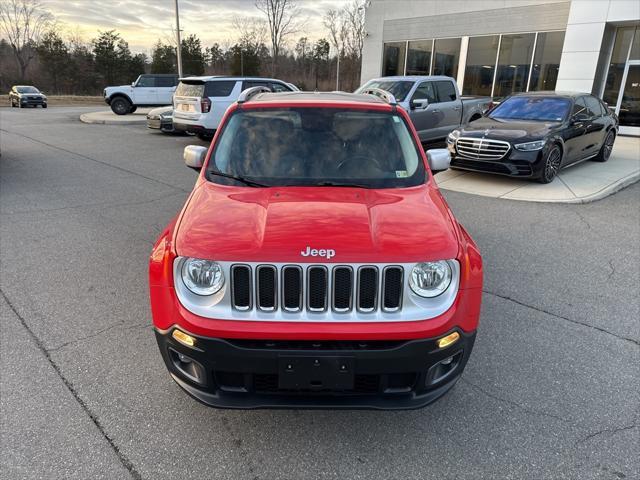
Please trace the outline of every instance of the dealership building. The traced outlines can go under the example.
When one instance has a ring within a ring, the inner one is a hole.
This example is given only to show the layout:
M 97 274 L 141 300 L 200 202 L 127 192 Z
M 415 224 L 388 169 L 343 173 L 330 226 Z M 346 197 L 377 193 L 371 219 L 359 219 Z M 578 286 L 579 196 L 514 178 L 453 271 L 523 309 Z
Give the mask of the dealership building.
M 367 7 L 361 78 L 363 82 L 373 77 L 399 75 L 447 75 L 455 78 L 462 93 L 466 95 L 486 95 L 498 100 L 514 92 L 549 90 L 590 92 L 602 98 L 620 117 L 621 133 L 640 136 L 640 0 L 372 0 Z

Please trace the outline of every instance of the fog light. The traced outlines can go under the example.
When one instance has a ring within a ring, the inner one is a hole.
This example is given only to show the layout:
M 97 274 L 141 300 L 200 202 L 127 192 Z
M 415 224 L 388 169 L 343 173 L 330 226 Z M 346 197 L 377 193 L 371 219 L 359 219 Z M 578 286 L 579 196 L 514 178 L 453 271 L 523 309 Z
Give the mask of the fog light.
M 442 349 L 451 345 L 458 341 L 460 337 L 460 335 L 458 332 L 454 332 L 444 337 L 443 337 L 437 341 L 438 348 Z
M 195 338 L 177 329 L 175 329 L 172 333 L 172 337 L 180 343 L 189 347 L 194 347 L 196 342 Z
M 188 379 L 199 384 L 204 385 L 206 384 L 205 368 L 197 361 L 169 347 L 169 356 L 176 370 L 182 375 Z

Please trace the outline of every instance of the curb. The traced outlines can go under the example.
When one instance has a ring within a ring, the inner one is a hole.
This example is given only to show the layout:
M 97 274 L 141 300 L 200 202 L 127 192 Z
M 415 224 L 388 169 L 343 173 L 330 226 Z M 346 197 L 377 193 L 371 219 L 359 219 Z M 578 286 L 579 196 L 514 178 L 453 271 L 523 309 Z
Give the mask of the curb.
M 453 192 L 463 193 L 470 195 L 474 195 L 501 200 L 506 200 L 520 202 L 551 203 L 578 204 L 585 204 L 594 202 L 602 199 L 614 194 L 635 183 L 640 180 L 640 171 L 637 171 L 608 185 L 597 192 L 587 196 L 570 199 L 549 199 L 527 198 L 506 198 L 503 196 L 497 196 L 489 195 L 478 192 L 472 192 L 455 189 L 449 189 L 444 185 L 439 185 L 438 188 Z
M 123 119 L 107 119 L 99 117 L 96 118 L 96 115 L 99 114 L 108 113 L 108 110 L 103 112 L 93 112 L 82 114 L 80 116 L 80 121 L 87 124 L 117 125 L 130 125 L 144 123 L 146 122 L 146 115 L 138 115 L 136 119 L 132 114 L 131 118 Z

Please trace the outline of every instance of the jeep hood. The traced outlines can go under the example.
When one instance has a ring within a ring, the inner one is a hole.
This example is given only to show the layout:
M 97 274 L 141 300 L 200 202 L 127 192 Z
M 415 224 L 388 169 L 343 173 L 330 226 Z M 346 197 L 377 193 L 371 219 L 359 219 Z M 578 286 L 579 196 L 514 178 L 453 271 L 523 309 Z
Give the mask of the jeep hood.
M 326 263 L 328 259 L 321 257 L 305 257 L 300 254 L 308 248 L 335 250 L 335 255 L 330 261 L 334 263 L 412 262 L 455 258 L 458 251 L 457 237 L 445 202 L 435 188 L 423 186 L 404 189 L 378 190 L 338 187 L 292 187 L 248 188 L 220 186 L 206 182 L 197 187 L 185 208 L 174 236 L 177 255 L 226 261 L 251 262 L 265 262 Z

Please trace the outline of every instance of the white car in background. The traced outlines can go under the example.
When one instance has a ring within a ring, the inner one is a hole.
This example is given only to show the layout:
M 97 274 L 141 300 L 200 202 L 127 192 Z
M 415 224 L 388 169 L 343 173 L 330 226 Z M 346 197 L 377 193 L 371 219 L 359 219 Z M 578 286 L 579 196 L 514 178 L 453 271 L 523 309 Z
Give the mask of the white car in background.
M 173 94 L 178 83 L 178 76 L 174 74 L 142 74 L 130 85 L 107 87 L 104 90 L 103 94 L 105 102 L 110 106 L 113 112 L 118 115 L 124 115 L 135 112 L 138 107 L 156 107 L 171 104 Z
M 299 90 L 294 85 L 277 79 L 254 77 L 199 76 L 181 78 L 173 98 L 173 125 L 176 130 L 196 134 L 202 139 L 208 139 L 213 136 L 227 108 L 236 101 L 243 90 L 257 86 L 264 86 L 275 92 L 286 92 Z

